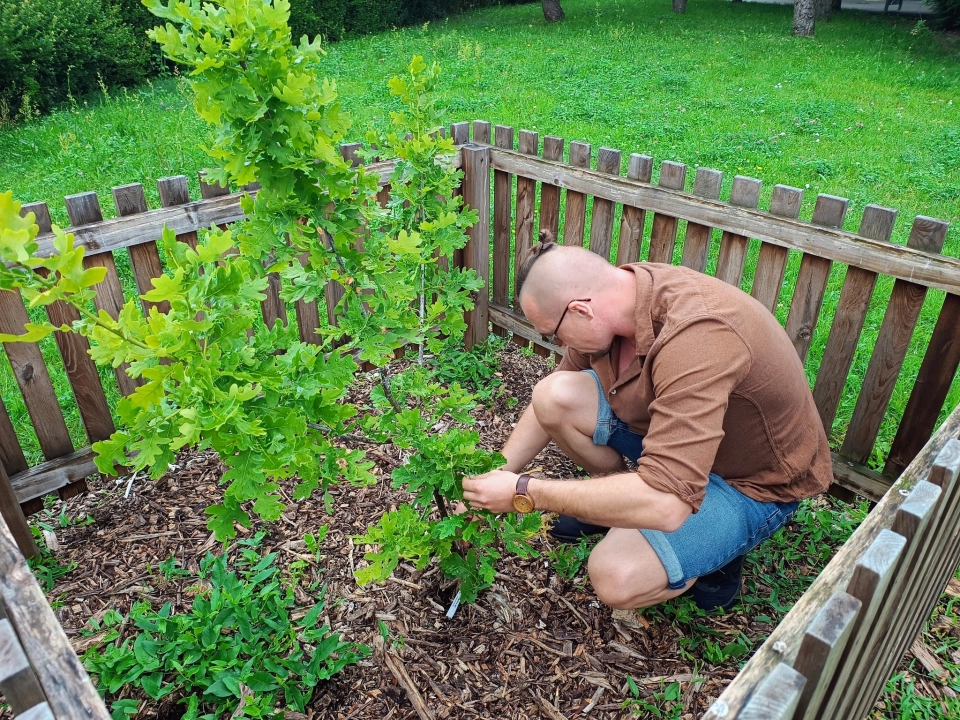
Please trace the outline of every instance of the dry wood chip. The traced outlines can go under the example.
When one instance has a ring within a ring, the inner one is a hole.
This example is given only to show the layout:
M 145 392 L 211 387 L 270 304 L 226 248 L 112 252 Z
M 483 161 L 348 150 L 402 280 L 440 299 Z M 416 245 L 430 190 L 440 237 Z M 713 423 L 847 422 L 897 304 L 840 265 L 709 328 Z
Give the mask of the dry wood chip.
M 537 694 L 536 696 L 540 705 L 546 714 L 546 716 L 552 720 L 568 720 L 566 716 L 564 715 L 548 700 Z
M 922 640 L 918 638 L 911 647 L 910 651 L 914 656 L 923 666 L 932 677 L 942 683 L 950 682 L 951 674 L 939 662 L 935 655 L 923 644 Z

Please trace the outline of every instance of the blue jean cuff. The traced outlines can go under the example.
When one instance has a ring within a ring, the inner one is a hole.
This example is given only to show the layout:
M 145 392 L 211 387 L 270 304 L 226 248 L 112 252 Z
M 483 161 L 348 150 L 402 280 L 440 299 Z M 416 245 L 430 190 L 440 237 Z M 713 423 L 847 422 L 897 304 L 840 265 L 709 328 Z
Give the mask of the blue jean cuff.
M 666 570 L 668 581 L 668 587 L 673 590 L 685 588 L 686 582 L 679 558 L 662 531 L 642 529 L 638 530 L 650 544 Z

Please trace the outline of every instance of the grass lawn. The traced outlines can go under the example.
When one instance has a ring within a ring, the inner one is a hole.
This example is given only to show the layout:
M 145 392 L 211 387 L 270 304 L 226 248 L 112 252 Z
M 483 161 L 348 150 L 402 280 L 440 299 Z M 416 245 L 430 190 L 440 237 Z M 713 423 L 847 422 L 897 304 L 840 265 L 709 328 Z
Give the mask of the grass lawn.
M 871 203 L 899 209 L 894 241 L 905 243 L 913 218 L 920 213 L 952 222 L 944 253 L 960 254 L 960 42 L 917 28 L 915 20 L 845 11 L 819 26 L 815 40 L 791 37 L 792 6 L 691 0 L 686 15 L 672 15 L 667 0 L 565 0 L 566 22 L 546 27 L 538 4 L 484 10 L 443 22 L 343 42 L 328 48 L 327 67 L 356 123 L 349 140 L 360 140 L 366 127 L 390 121 L 386 79 L 403 71 L 413 53 L 439 61 L 444 70 L 441 102 L 449 122 L 481 119 L 602 146 L 724 171 L 724 199 L 736 173 L 764 180 L 760 208 L 767 207 L 773 186 L 779 182 L 806 190 L 801 218 L 809 219 L 818 192 L 850 198 L 846 229 L 856 230 L 864 206 Z M 0 128 L 0 190 L 11 189 L 24 202 L 47 201 L 56 223 L 68 225 L 62 196 L 89 190 L 97 191 L 106 217 L 112 216 L 111 186 L 143 182 L 150 207 L 157 207 L 156 178 L 187 174 L 193 197 L 200 197 L 195 173 L 206 164 L 199 146 L 208 132 L 192 110 L 183 82 L 173 76 L 143 87 L 80 100 L 49 116 L 22 126 Z M 916 350 L 930 335 L 943 295 L 929 292 L 904 379 L 898 384 L 876 453 L 884 456 L 922 358 Z M 880 283 L 834 429 L 840 436 L 850 417 L 892 283 Z M 937 717 L 937 703 L 916 693 L 908 676 L 894 678 L 883 701 L 890 717 Z M 32 463 L 41 457 L 6 359 L 0 361 L 0 391 Z M 843 279 L 843 267 L 835 267 L 807 366 L 817 366 Z M 52 339 L 44 347 L 77 444 L 86 444 Z M 958 678 L 960 644 L 937 635 L 938 652 Z M 946 406 L 960 403 L 960 383 L 955 382 Z M 792 258 L 788 283 L 794 279 L 800 258 Z M 831 518 L 817 517 L 810 527 L 831 525 Z M 956 626 L 953 604 L 941 610 Z

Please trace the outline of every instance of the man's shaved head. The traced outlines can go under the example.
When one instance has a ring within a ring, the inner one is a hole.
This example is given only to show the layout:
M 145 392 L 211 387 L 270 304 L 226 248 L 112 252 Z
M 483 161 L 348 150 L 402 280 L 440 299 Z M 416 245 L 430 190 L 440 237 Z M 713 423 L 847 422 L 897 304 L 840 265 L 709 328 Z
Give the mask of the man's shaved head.
M 518 272 L 519 298 L 521 305 L 528 314 L 532 311 L 545 317 L 558 316 L 572 299 L 586 297 L 597 297 L 610 289 L 612 276 L 617 274 L 617 269 L 600 256 L 581 247 L 559 245 L 551 241 L 534 246 L 529 257 L 523 262 Z

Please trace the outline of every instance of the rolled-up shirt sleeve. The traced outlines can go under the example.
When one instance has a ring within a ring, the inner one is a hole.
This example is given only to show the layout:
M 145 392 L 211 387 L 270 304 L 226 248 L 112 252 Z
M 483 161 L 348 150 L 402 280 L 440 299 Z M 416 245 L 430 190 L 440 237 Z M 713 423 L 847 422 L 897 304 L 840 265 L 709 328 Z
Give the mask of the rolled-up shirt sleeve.
M 703 318 L 687 323 L 666 340 L 652 361 L 651 375 L 655 399 L 649 404 L 650 424 L 643 442 L 643 452 L 638 464 L 638 474 L 650 487 L 674 494 L 692 506 L 694 513 L 699 510 L 719 446 L 724 436 L 723 423 L 730 395 L 750 371 L 751 356 L 748 348 L 738 334 L 726 324 L 713 318 Z

